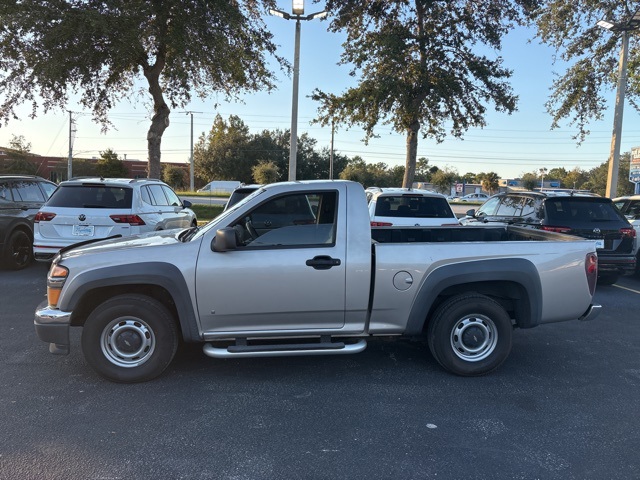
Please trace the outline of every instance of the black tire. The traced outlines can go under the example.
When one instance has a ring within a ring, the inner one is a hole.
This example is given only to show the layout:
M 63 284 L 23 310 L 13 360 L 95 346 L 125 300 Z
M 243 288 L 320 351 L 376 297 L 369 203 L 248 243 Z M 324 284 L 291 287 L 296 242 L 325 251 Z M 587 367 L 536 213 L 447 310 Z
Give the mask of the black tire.
M 428 343 L 433 356 L 444 369 L 461 376 L 477 376 L 486 374 L 498 368 L 507 358 L 512 348 L 512 332 L 513 328 L 510 317 L 500 304 L 488 297 L 478 294 L 466 294 L 450 298 L 438 307 L 428 325 Z
M 5 267 L 11 270 L 20 270 L 25 268 L 33 261 L 33 243 L 29 234 L 21 230 L 16 230 L 9 235 L 3 255 L 2 262 Z
M 597 284 L 602 285 L 612 285 L 617 282 L 618 278 L 619 279 L 620 275 L 616 274 L 612 274 L 608 275 L 603 275 L 599 276 L 597 280 Z
M 84 356 L 91 367 L 100 375 L 115 382 L 126 383 L 144 382 L 159 376 L 168 366 L 176 354 L 179 338 L 176 322 L 166 307 L 156 300 L 144 295 L 134 294 L 125 294 L 108 299 L 91 312 L 84 325 L 81 342 Z

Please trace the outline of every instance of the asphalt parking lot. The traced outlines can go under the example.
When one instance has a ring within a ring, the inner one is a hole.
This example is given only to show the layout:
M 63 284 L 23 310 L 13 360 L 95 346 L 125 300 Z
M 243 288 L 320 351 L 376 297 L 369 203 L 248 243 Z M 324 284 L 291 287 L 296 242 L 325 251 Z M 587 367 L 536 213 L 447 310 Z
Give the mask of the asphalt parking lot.
M 217 360 L 204 356 L 199 346 L 185 348 L 161 378 L 145 384 L 121 385 L 102 380 L 86 365 L 79 347 L 79 332 L 74 332 L 70 356 L 52 356 L 33 330 L 33 312 L 45 293 L 46 266 L 35 264 L 21 272 L 0 271 L 0 479 L 424 479 L 640 479 L 640 415 L 637 408 L 640 391 L 640 278 L 625 278 L 616 286 L 598 288 L 595 300 L 603 305 L 603 312 L 594 322 L 568 322 L 515 332 L 512 356 L 497 372 L 482 378 L 459 378 L 443 372 L 423 344 L 383 339 L 371 342 L 365 352 L 352 356 Z

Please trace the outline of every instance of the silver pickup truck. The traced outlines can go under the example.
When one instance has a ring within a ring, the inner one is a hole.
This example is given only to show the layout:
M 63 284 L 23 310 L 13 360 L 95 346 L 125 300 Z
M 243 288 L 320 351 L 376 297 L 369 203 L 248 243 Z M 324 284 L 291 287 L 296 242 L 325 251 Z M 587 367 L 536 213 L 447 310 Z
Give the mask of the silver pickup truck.
M 594 318 L 601 306 L 591 304 L 598 272 L 594 242 L 558 234 L 508 226 L 371 228 L 364 191 L 360 184 L 346 181 L 315 181 L 274 184 L 262 187 L 203 227 L 92 242 L 60 251 L 48 273 L 47 299 L 35 312 L 35 329 L 40 339 L 50 344 L 51 353 L 68 354 L 70 327 L 82 327 L 81 346 L 87 362 L 102 376 L 117 382 L 143 382 L 161 374 L 171 362 L 181 341 L 203 343 L 204 354 L 216 358 L 348 354 L 364 351 L 368 339 L 375 336 L 399 336 L 426 339 L 434 358 L 449 372 L 469 376 L 486 374 L 501 365 L 510 353 L 513 328 L 531 328 L 543 323 Z

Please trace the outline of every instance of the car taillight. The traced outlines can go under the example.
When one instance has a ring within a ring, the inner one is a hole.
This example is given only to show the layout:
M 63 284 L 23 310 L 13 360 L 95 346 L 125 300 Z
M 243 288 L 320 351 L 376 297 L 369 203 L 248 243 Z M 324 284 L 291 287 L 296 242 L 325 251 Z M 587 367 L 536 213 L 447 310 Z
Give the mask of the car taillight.
M 127 223 L 133 226 L 137 226 L 146 225 L 143 219 L 137 215 L 128 215 L 124 214 L 118 215 L 118 214 L 110 215 L 110 217 L 114 222 L 119 223 Z
M 541 226 L 542 231 L 543 230 L 558 233 L 566 233 L 572 230 L 568 227 L 554 226 L 550 226 L 545 225 Z
M 41 221 L 49 221 L 53 219 L 56 215 L 55 213 L 43 212 L 38 212 L 35 216 L 34 221 L 35 223 L 39 223 Z
M 379 222 L 371 221 L 370 224 L 373 227 L 379 227 L 392 226 L 393 224 L 389 222 Z
M 634 228 L 621 228 L 620 231 L 621 234 L 626 237 L 635 238 L 636 236 L 636 232 Z
M 597 257 L 597 253 L 590 253 L 586 255 L 585 264 L 585 268 L 587 279 L 588 285 L 591 295 L 593 295 L 595 291 L 598 270 Z

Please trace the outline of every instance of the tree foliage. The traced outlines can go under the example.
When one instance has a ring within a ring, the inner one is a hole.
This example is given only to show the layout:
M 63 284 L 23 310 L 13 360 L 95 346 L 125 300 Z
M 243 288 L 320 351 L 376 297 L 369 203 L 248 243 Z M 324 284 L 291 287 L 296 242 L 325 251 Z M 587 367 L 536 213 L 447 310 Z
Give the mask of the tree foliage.
M 176 190 L 185 190 L 187 183 L 186 176 L 187 178 L 187 173 L 184 169 L 179 167 L 175 165 L 162 165 L 162 180 Z
M 477 175 L 477 178 L 480 182 L 483 190 L 491 194 L 498 191 L 499 186 L 499 182 L 500 176 L 495 172 L 482 172 Z
M 443 168 L 434 173 L 431 178 L 431 182 L 438 192 L 448 195 L 451 193 L 451 186 L 455 183 L 459 176 L 457 170 L 448 168 Z
M 275 5 L 274 0 L 238 0 L 233 2 L 210 0 L 22 0 L 0 2 L 0 119 L 6 121 L 17 118 L 16 107 L 25 102 L 31 105 L 33 118 L 41 105 L 45 113 L 54 107 L 65 108 L 71 92 L 80 94 L 80 104 L 93 112 L 94 118 L 106 128 L 109 124 L 108 112 L 117 103 L 134 93 L 135 81 L 144 77 L 153 103 L 153 118 L 147 137 L 149 156 L 149 177 L 160 178 L 160 150 L 162 134 L 169 124 L 170 108 L 183 108 L 194 94 L 202 98 L 213 92 L 231 100 L 243 92 L 274 88 L 274 75 L 267 66 L 267 57 L 274 57 L 281 66 L 288 64 L 276 54 L 276 47 L 262 20 L 262 14 Z
M 119 159 L 117 153 L 111 149 L 107 149 L 106 151 L 100 152 L 100 158 L 96 163 L 96 170 L 99 176 L 106 178 L 124 178 L 128 177 L 129 173 L 123 161 Z
M 272 161 L 261 161 L 256 165 L 252 167 L 253 178 L 256 183 L 261 184 L 267 184 L 277 182 L 280 176 L 280 172 L 276 164 Z
M 617 23 L 630 18 L 640 5 L 637 0 L 577 0 L 569 2 L 565 0 L 544 0 L 535 14 L 539 40 L 557 49 L 560 59 L 568 65 L 564 74 L 557 76 L 553 84 L 551 95 L 546 108 L 552 116 L 552 127 L 557 128 L 563 119 L 577 128 L 576 138 L 581 143 L 589 133 L 588 125 L 591 120 L 599 120 L 603 118 L 603 113 L 614 97 L 611 92 L 617 84 L 620 47 L 620 33 L 613 33 L 605 30 L 596 25 L 599 20 L 607 19 Z M 637 108 L 640 91 L 640 44 L 637 36 L 630 36 L 629 77 L 627 92 L 630 100 Z
M 487 0 L 480 2 L 472 0 L 441 1 L 405 0 L 373 1 L 363 0 L 327 0 L 326 9 L 334 15 L 329 30 L 347 32 L 341 63 L 353 66 L 352 76 L 360 75 L 358 85 L 347 90 L 339 96 L 316 89 L 311 97 L 320 102 L 318 121 L 325 126 L 332 122 L 363 126 L 366 141 L 374 136 L 374 129 L 380 123 L 392 126 L 394 130 L 407 136 L 406 168 L 402 186 L 409 187 L 413 183 L 416 166 L 418 135 L 442 141 L 447 133 L 460 138 L 469 127 L 484 127 L 487 104 L 493 103 L 497 111 L 511 113 L 516 109 L 516 99 L 508 83 L 512 71 L 505 68 L 500 57 L 491 58 L 481 53 L 480 45 L 495 51 L 500 50 L 502 37 L 517 23 L 536 1 L 532 0 Z

